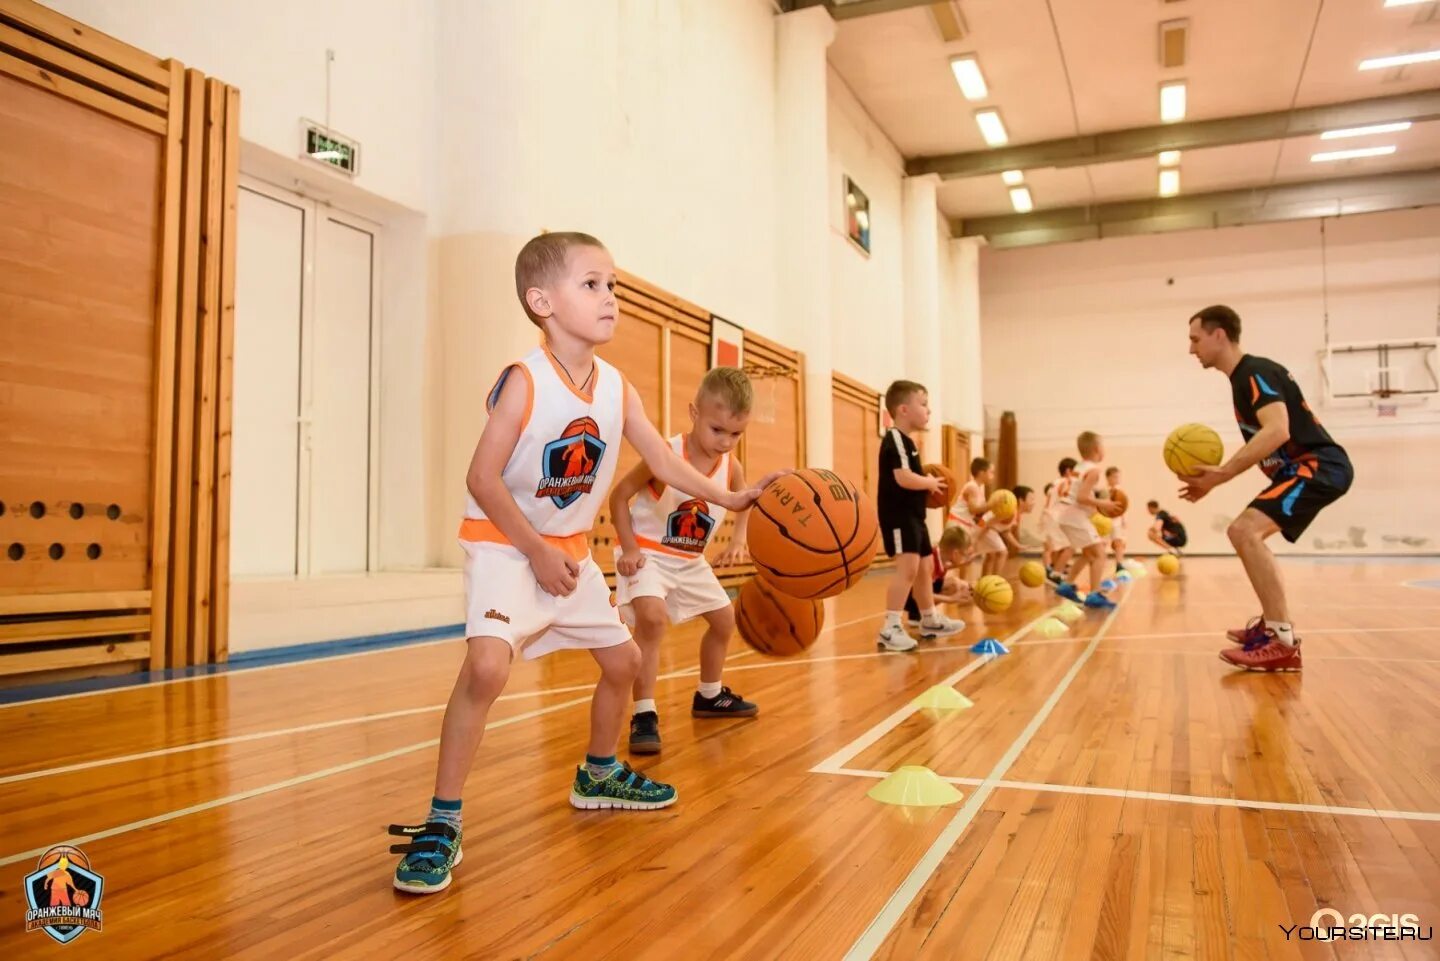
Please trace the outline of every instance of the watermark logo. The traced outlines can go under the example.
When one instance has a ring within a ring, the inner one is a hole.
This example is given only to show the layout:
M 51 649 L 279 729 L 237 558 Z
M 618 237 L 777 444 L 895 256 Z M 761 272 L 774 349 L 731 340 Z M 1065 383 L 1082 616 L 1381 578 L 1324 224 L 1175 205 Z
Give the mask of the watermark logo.
M 1433 940 L 1433 926 L 1422 925 L 1416 914 L 1388 914 L 1380 913 L 1369 915 L 1358 913 L 1347 915 L 1333 908 L 1321 908 L 1313 914 L 1308 925 L 1279 925 L 1287 940 L 1320 941 L 1427 941 Z
M 101 906 L 104 890 L 104 877 L 92 869 L 87 856 L 78 847 L 63 845 L 48 849 L 39 860 L 36 870 L 25 876 L 22 882 L 27 905 L 26 932 L 42 930 L 58 943 L 69 943 L 87 930 L 101 931 L 103 920 Z

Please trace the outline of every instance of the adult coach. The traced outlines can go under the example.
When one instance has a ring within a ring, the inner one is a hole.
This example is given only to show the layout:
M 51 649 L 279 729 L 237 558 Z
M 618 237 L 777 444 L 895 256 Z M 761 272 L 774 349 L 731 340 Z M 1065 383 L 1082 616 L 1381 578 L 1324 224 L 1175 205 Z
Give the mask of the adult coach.
M 1257 671 L 1298 671 L 1301 667 L 1300 641 L 1295 636 L 1278 567 L 1265 541 L 1277 531 L 1294 544 L 1320 511 L 1348 491 L 1354 474 L 1347 454 L 1318 422 L 1290 373 L 1278 363 L 1242 352 L 1240 316 L 1229 307 L 1217 305 L 1200 310 L 1189 321 L 1190 351 L 1206 369 L 1218 369 L 1230 378 L 1236 417 L 1245 445 L 1220 467 L 1203 467 L 1180 491 L 1186 501 L 1197 502 L 1212 490 L 1258 464 L 1271 482 L 1230 525 L 1227 532 L 1261 604 L 1262 614 L 1243 629 L 1229 631 L 1227 636 L 1241 647 L 1222 651 L 1221 658 L 1234 666 Z

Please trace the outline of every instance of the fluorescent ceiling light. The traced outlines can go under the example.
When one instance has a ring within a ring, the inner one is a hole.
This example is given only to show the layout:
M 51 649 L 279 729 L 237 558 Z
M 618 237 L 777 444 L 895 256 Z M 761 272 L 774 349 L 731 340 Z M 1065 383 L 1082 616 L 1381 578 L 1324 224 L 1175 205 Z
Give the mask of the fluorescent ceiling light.
M 1181 151 L 1177 150 L 1168 150 L 1160 152 L 1158 158 L 1160 167 L 1175 167 L 1179 165 L 1181 158 Z
M 1008 186 L 1016 186 L 1023 183 L 1023 172 L 1019 170 L 1007 170 L 1002 173 L 1003 182 Z
M 1019 213 L 1027 213 L 1033 210 L 1033 200 L 1029 188 L 1024 186 L 1010 188 L 1009 193 L 1014 210 Z
M 976 58 L 971 54 L 951 59 L 951 69 L 965 97 L 969 100 L 984 100 L 988 95 L 988 88 Z
M 997 110 L 991 109 L 986 109 L 975 112 L 975 119 L 987 144 L 991 146 L 1001 146 L 1008 142 L 1008 137 L 1003 123 Z
M 1176 122 L 1184 119 L 1186 112 L 1186 85 L 1184 81 L 1175 81 L 1162 84 L 1160 88 L 1160 117 L 1163 122 Z
M 1180 170 L 1173 168 L 1161 170 L 1159 176 L 1159 196 L 1164 197 L 1172 197 L 1180 193 Z
M 1397 148 L 1393 145 L 1316 153 L 1311 156 L 1311 162 L 1328 162 L 1389 155 L 1395 153 Z
M 1362 71 L 1429 62 L 1440 60 L 1440 50 L 1419 52 L 1367 59 L 1362 61 L 1358 67 Z
M 1326 131 L 1320 135 L 1322 140 L 1330 140 L 1406 131 L 1412 127 L 1412 122 L 1407 121 Z
M 1385 0 L 1384 7 L 1397 7 L 1413 5 L 1424 3 L 1433 2 L 1433 0 Z

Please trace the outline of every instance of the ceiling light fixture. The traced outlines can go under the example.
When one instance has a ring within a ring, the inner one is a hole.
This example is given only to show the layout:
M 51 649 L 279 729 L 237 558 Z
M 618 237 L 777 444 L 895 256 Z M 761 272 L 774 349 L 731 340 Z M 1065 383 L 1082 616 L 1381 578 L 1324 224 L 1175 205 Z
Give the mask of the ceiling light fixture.
M 976 111 L 974 117 L 987 144 L 991 146 L 1000 146 L 1008 143 L 1008 136 L 1004 125 L 997 110 L 992 108 Z
M 974 55 L 964 55 L 953 58 L 950 62 L 952 72 L 964 96 L 973 101 L 985 99 L 988 95 L 988 88 L 979 66 L 978 61 Z
M 1406 131 L 1412 127 L 1412 122 L 1407 121 L 1325 131 L 1321 135 L 1321 140 L 1331 140 Z
M 1186 115 L 1186 85 L 1184 81 L 1171 81 L 1160 85 L 1160 117 L 1163 122 L 1169 123 L 1183 120 Z
M 1013 208 L 1017 213 L 1027 213 L 1033 211 L 1033 199 L 1028 187 L 1021 186 L 1012 188 L 1009 192 Z
M 1395 153 L 1397 148 L 1393 145 L 1325 152 L 1313 154 L 1311 158 L 1311 162 L 1330 162 L 1390 155 Z
M 1380 69 L 1435 61 L 1440 59 L 1440 49 L 1427 51 L 1366 59 L 1362 61 L 1358 67 L 1362 71 Z

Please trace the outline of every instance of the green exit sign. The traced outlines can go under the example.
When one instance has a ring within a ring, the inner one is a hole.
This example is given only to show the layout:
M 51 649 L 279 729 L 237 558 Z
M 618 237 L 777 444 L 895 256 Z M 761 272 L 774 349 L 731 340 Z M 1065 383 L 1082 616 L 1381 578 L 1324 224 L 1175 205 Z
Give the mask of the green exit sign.
M 304 128 L 303 154 L 310 159 L 353 177 L 358 174 L 360 145 L 355 141 L 342 136 L 327 128 L 309 121 L 304 121 Z

